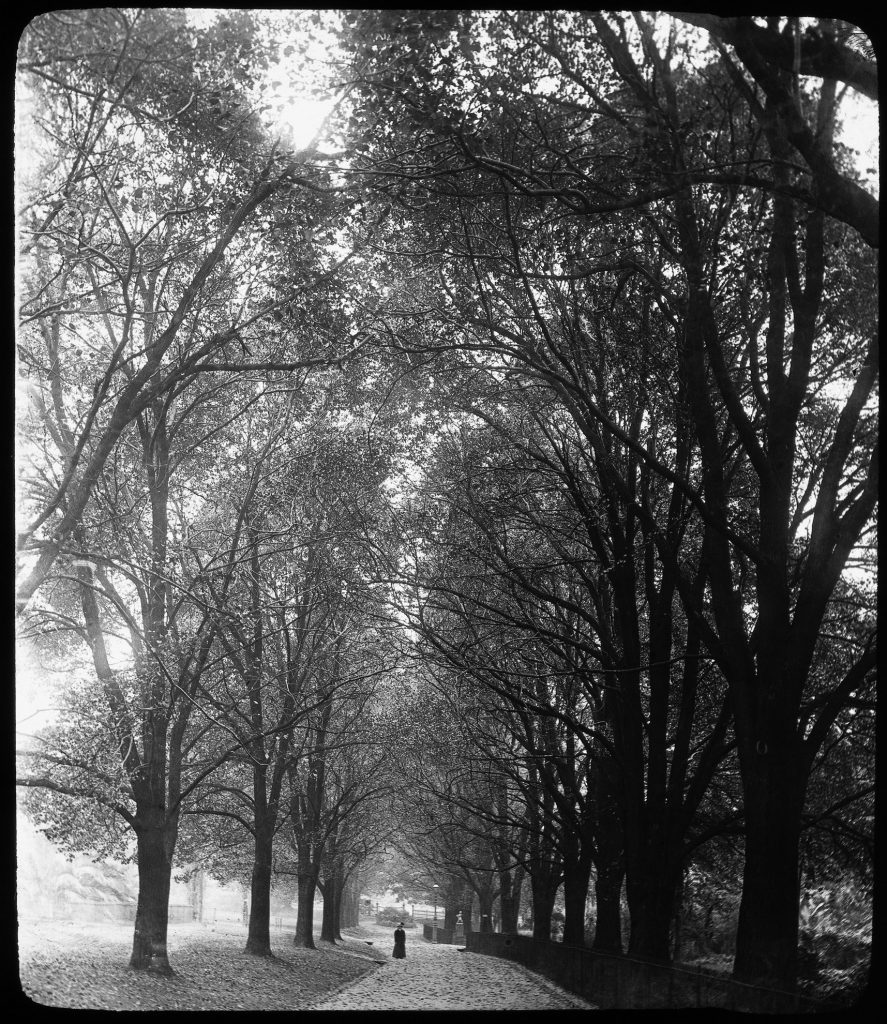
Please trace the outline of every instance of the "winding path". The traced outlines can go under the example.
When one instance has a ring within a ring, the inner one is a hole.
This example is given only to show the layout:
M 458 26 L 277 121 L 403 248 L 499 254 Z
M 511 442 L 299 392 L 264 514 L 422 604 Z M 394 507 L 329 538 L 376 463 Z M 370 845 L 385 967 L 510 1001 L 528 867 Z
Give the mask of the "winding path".
M 517 964 L 493 957 L 461 951 L 456 945 L 433 944 L 422 939 L 417 932 L 407 932 L 407 956 L 403 961 L 390 958 L 390 949 L 393 945 L 392 929 L 370 924 L 364 928 L 372 934 L 374 948 L 389 954 L 389 958 L 371 973 L 312 1007 L 317 1010 L 520 1010 L 593 1009 L 592 1005 Z

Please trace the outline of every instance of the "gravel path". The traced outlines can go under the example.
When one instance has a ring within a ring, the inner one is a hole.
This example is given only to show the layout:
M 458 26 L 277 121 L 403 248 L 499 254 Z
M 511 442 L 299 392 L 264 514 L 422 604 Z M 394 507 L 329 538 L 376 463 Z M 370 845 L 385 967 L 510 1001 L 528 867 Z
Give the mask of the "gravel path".
M 494 957 L 459 951 L 457 946 L 428 943 L 413 932 L 407 932 L 407 955 L 405 960 L 395 960 L 389 956 L 393 944 L 392 929 L 364 925 L 372 934 L 373 946 L 388 954 L 388 958 L 379 968 L 311 1007 L 317 1010 L 528 1010 L 593 1009 L 592 1005 L 519 965 Z

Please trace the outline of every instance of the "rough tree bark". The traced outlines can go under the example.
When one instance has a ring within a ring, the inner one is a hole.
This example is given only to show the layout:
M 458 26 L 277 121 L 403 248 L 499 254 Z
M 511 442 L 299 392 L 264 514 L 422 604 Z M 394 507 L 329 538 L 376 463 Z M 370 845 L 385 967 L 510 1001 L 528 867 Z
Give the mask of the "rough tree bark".
M 501 931 L 505 933 L 513 933 L 517 931 L 517 922 L 520 898 L 520 879 L 514 870 L 507 869 L 499 872 Z
M 323 904 L 320 939 L 327 942 L 334 943 L 336 938 L 335 917 L 335 879 L 328 878 L 319 886 L 323 899 Z
M 587 837 L 581 837 L 570 829 L 563 844 L 563 893 L 565 913 L 564 928 L 562 940 L 564 944 L 582 946 L 585 942 L 585 911 L 590 879 L 592 856 L 590 844 Z
M 490 891 L 478 892 L 479 912 L 480 920 L 479 931 L 482 933 L 488 933 L 493 931 L 493 897 Z
M 313 937 L 313 921 L 314 901 L 318 873 L 316 869 L 303 870 L 300 863 L 300 872 L 297 877 L 297 921 L 293 944 L 298 947 L 310 949 L 316 949 Z
M 621 893 L 625 874 L 620 850 L 615 858 L 599 858 L 595 881 L 595 928 L 591 948 L 596 951 L 622 954 L 621 915 Z
M 612 774 L 614 767 L 609 757 L 598 757 L 595 764 L 594 781 L 594 800 L 595 812 L 594 835 L 595 897 L 595 926 L 591 949 L 603 952 L 622 953 L 621 912 L 621 893 L 625 875 L 624 862 L 624 840 L 621 821 L 614 795 Z
M 168 912 L 172 870 L 172 858 L 178 831 L 168 820 L 163 807 L 148 807 L 137 810 L 137 824 L 136 828 L 139 889 L 130 966 L 137 970 L 147 970 L 157 974 L 172 975 L 167 952 Z
M 272 846 L 273 838 L 264 824 L 260 825 L 257 820 L 254 841 L 254 861 L 251 878 L 251 888 L 250 911 L 246 952 L 256 955 L 271 956 L 270 931 L 270 920 L 271 902 L 270 895 L 272 876 Z

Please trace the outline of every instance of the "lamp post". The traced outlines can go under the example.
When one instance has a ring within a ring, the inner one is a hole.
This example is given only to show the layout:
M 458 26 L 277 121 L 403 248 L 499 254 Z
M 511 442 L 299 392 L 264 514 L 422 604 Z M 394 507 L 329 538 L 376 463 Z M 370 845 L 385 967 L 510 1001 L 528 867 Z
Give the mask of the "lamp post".
M 434 907 L 433 930 L 433 940 L 436 944 L 437 938 L 437 891 L 439 887 L 437 884 L 433 884 L 434 898 Z

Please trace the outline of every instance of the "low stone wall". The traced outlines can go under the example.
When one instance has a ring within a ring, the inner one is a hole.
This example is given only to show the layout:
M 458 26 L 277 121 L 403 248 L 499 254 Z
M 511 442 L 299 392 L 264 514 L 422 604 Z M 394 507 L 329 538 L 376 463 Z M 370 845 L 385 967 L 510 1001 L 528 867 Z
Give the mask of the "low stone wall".
M 495 933 L 469 933 L 466 944 L 469 951 L 513 960 L 544 976 L 602 1009 L 713 1007 L 757 1013 L 792 1013 L 835 1009 L 833 1007 L 801 995 L 748 985 L 704 971 L 651 961 L 600 954 L 584 948 L 537 940 L 522 935 Z

